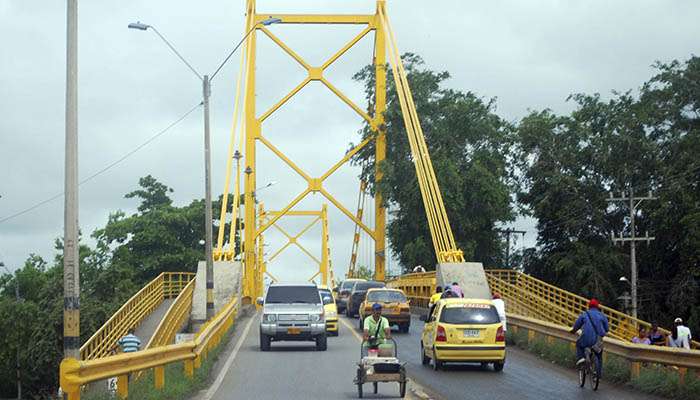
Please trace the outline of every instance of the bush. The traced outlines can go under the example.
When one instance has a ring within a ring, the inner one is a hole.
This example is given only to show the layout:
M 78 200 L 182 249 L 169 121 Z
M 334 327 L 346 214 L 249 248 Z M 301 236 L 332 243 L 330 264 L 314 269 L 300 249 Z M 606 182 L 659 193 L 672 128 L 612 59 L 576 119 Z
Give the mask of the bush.
M 675 395 L 678 391 L 679 379 L 677 372 L 668 368 L 657 366 L 648 366 L 642 368 L 638 377 L 632 379 L 630 383 L 632 386 L 646 393 L 655 394 L 667 397 L 675 397 Z
M 700 380 L 697 376 L 695 371 L 688 370 L 684 384 L 680 384 L 679 375 L 677 369 L 656 365 L 642 366 L 639 377 L 631 380 L 630 363 L 623 358 L 608 353 L 605 358 L 603 369 L 603 379 L 615 383 L 626 384 L 642 392 L 653 394 L 679 400 L 695 400 L 700 399 Z M 526 329 L 518 329 L 518 332 L 506 331 L 506 341 L 508 345 L 517 347 L 528 351 L 543 359 L 547 360 L 562 366 L 572 368 L 575 364 L 575 354 L 568 342 L 556 339 L 549 344 L 542 336 L 536 335 L 528 344 L 528 333 Z
M 630 363 L 626 360 L 620 357 L 608 353 L 603 365 L 603 373 L 604 379 L 617 383 L 627 383 L 630 379 Z
M 183 400 L 191 398 L 192 393 L 207 387 L 211 370 L 218 358 L 225 345 L 230 339 L 233 328 L 231 328 L 224 336 L 218 346 L 210 352 L 207 358 L 202 361 L 200 368 L 196 369 L 192 379 L 187 378 L 184 372 L 184 366 L 182 362 L 178 362 L 171 364 L 165 366 L 165 385 L 162 391 L 155 388 L 153 370 L 148 370 L 141 375 L 137 381 L 133 379 L 129 386 L 129 398 L 143 400 Z M 101 393 L 95 393 L 83 394 L 82 398 L 86 400 L 119 400 L 118 396 L 103 392 Z

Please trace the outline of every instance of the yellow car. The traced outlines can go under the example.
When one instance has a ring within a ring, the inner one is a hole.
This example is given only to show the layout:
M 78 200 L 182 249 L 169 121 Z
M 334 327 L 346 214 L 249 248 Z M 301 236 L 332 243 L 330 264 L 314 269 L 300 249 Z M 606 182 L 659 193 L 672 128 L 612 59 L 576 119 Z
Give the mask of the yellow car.
M 382 305 L 382 314 L 388 321 L 390 326 L 397 325 L 402 333 L 409 333 L 411 318 L 409 302 L 402 290 L 398 289 L 382 288 L 369 288 L 363 302 L 359 308 L 359 327 L 362 332 L 364 319 L 368 316 L 372 314 L 372 305 L 377 303 Z
M 487 364 L 492 363 L 495 371 L 499 372 L 503 369 L 506 355 L 505 334 L 496 309 L 490 300 L 477 299 L 448 298 L 439 300 L 431 310 L 429 315 L 420 317 L 425 323 L 421 339 L 422 364 L 427 366 L 432 358 L 434 370 L 438 370 L 447 362 L 462 362 Z
M 324 307 L 324 311 L 326 322 L 326 332 L 331 335 L 338 336 L 339 332 L 338 321 L 338 313 L 336 303 L 333 295 L 330 289 L 326 286 L 319 286 L 319 292 L 323 301 Z

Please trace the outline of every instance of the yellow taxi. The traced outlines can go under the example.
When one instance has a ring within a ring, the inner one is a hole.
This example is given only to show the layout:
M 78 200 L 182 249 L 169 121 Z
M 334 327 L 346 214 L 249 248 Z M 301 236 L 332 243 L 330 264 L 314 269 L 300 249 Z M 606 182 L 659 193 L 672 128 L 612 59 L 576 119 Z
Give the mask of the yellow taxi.
M 367 292 L 364 300 L 359 309 L 359 327 L 362 332 L 364 320 L 367 316 L 372 314 L 372 305 L 377 303 L 382 305 L 382 316 L 386 318 L 391 326 L 398 325 L 400 332 L 406 333 L 409 332 L 411 318 L 409 302 L 403 291 L 399 289 L 383 288 L 370 288 Z
M 492 363 L 495 371 L 500 372 L 504 368 L 506 354 L 505 333 L 497 311 L 490 300 L 478 299 L 447 298 L 439 300 L 430 311 L 428 315 L 420 317 L 425 323 L 421 338 L 422 365 L 428 365 L 432 358 L 434 370 L 438 370 L 447 362 L 483 363 L 482 365 Z
M 336 304 L 334 296 L 330 289 L 326 286 L 319 286 L 319 292 L 321 296 L 324 306 L 324 311 L 326 322 L 326 332 L 331 335 L 338 336 L 339 332 L 338 321 L 338 313 Z

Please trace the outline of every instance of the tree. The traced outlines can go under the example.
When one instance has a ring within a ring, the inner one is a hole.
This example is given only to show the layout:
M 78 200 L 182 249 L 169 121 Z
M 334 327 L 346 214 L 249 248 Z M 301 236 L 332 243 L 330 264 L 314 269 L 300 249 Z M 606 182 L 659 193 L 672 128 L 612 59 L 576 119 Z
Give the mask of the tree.
M 628 248 L 615 248 L 609 238 L 612 232 L 630 233 L 629 208 L 625 205 L 608 205 L 605 198 L 612 192 L 654 193 L 659 200 L 644 203 L 643 211 L 636 216 L 637 233 L 648 231 L 657 238 L 650 245 L 638 247 L 640 316 L 669 326 L 676 315 L 689 321 L 693 330 L 700 329 L 700 218 L 700 162 L 697 155 L 700 150 L 700 58 L 693 57 L 685 63 L 656 64 L 658 73 L 642 86 L 639 96 L 615 92 L 610 100 L 604 102 L 599 95 L 572 95 L 576 108 L 569 116 L 557 116 L 547 110 L 533 112 L 521 121 L 517 128 L 518 143 L 515 167 L 520 171 L 518 199 L 522 207 L 538 220 L 538 246 L 525 252 L 525 270 L 551 283 L 584 295 L 599 297 L 612 306 L 617 305 L 616 297 L 629 288 L 617 278 L 630 274 Z
M 416 55 L 408 53 L 402 56 L 437 178 L 457 245 L 464 251 L 466 259 L 480 261 L 486 264 L 500 264 L 503 259 L 503 243 L 495 229 L 496 223 L 514 220 L 508 184 L 507 161 L 511 127 L 494 113 L 495 101 L 483 99 L 470 92 L 465 93 L 443 87 L 450 75 L 446 72 L 437 72 L 424 68 L 422 59 Z M 386 205 L 394 208 L 388 223 L 388 237 L 393 251 L 399 258 L 405 269 L 415 265 L 433 266 L 436 259 L 398 99 L 392 75 L 387 76 L 387 110 L 385 114 L 387 145 L 387 158 L 379 166 L 384 175 L 380 185 L 374 185 L 374 142 L 358 153 L 353 162 L 363 166 L 362 177 L 370 183 L 370 191 L 382 193 Z M 374 109 L 374 66 L 367 66 L 355 75 L 354 79 L 363 83 L 370 110 Z M 373 132 L 367 123 L 360 133 L 363 139 L 373 136 Z

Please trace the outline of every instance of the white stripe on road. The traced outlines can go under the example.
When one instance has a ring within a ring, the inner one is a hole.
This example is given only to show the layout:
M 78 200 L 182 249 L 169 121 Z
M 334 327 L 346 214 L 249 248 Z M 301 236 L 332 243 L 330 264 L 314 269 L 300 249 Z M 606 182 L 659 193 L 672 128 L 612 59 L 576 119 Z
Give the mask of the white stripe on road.
M 219 374 L 216 379 L 212 384 L 209 389 L 204 396 L 203 400 L 211 400 L 214 395 L 218 390 L 223 382 L 224 378 L 233 362 L 238 352 L 246 338 L 248 334 L 250 328 L 252 324 L 257 318 L 254 315 L 247 324 L 236 345 L 232 352 L 229 356 Z

